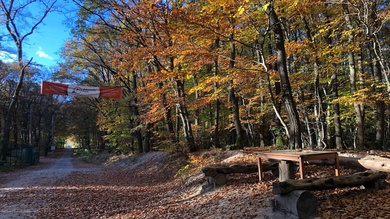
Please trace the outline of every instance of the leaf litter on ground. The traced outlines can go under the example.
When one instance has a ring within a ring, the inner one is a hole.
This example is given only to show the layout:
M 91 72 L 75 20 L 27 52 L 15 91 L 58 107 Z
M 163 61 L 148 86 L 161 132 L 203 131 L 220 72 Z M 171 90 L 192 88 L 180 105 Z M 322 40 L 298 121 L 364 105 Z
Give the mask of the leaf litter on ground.
M 19 214 L 13 214 L 14 218 L 273 218 L 269 200 L 275 197 L 271 192 L 273 182 L 277 181 L 277 177 L 267 173 L 264 182 L 258 183 L 258 174 L 229 174 L 227 184 L 205 193 L 201 193 L 203 184 L 207 180 L 201 172 L 203 166 L 211 164 L 236 164 L 255 163 L 257 158 L 257 151 L 233 151 L 209 150 L 190 154 L 169 154 L 161 152 L 152 152 L 151 154 L 108 157 L 103 164 L 86 163 L 73 158 L 73 165 L 77 169 L 99 168 L 99 171 L 75 171 L 51 185 L 30 187 L 17 191 L 1 194 L 2 202 L 14 207 L 15 210 L 23 208 Z M 313 192 L 319 201 L 318 211 L 318 218 L 386 218 L 390 213 L 390 203 L 386 201 L 390 194 L 390 190 L 364 190 L 357 188 L 348 188 Z M 333 167 L 325 165 L 306 165 L 306 173 L 311 177 L 333 176 Z M 341 174 L 357 172 L 352 168 L 341 166 Z M 0 182 L 7 180 L 0 177 Z

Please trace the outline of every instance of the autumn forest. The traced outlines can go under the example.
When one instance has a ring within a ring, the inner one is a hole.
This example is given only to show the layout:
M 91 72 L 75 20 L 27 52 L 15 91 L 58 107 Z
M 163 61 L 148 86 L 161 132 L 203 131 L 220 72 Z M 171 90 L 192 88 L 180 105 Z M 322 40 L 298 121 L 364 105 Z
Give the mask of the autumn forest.
M 124 97 L 120 100 L 87 98 L 72 98 L 61 96 L 40 94 L 41 71 L 20 54 L 18 63 L 0 63 L 0 102 L 3 145 L 2 155 L 15 144 L 35 144 L 46 152 L 51 145 L 63 145 L 70 135 L 81 147 L 96 151 L 106 150 L 123 153 L 141 153 L 153 150 L 176 151 L 197 151 L 210 148 L 241 149 L 246 147 L 274 145 L 279 148 L 347 149 L 352 150 L 387 150 L 390 138 L 390 97 L 389 22 L 390 14 L 388 1 L 376 0 L 216 0 L 169 0 L 165 1 L 141 0 L 72 0 L 79 8 L 72 30 L 73 37 L 67 41 L 62 50 L 63 61 L 55 71 L 50 81 L 88 86 L 123 86 Z M 10 29 L 10 34 L 17 43 L 18 32 Z

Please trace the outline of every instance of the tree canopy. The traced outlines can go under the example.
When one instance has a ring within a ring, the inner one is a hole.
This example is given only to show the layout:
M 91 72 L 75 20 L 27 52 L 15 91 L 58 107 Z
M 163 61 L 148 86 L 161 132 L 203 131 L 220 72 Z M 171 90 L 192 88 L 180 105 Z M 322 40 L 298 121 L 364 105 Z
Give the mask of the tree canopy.
M 85 0 L 72 0 L 80 7 L 73 33 L 74 37 L 66 43 L 62 55 L 65 61 L 53 79 L 66 80 L 90 86 L 122 86 L 125 90 L 123 100 L 74 99 L 66 103 L 67 111 L 74 111 L 73 122 L 65 126 L 88 148 L 118 150 L 124 152 L 147 152 L 154 149 L 165 150 L 195 151 L 212 147 L 241 148 L 251 146 L 275 145 L 288 148 L 387 149 L 389 141 L 389 94 L 390 90 L 388 50 L 389 6 L 387 1 L 375 0 L 306 1 L 288 0 L 279 1 L 269 0 L 213 0 L 174 0 L 166 1 L 144 0 L 135 1 L 115 0 L 100 2 Z

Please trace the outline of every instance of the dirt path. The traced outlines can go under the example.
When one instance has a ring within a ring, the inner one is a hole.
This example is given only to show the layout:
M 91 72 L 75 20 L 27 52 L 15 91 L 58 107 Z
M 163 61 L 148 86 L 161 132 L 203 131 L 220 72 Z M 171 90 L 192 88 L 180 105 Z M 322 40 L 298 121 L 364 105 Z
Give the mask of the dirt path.
M 164 218 L 203 218 L 208 219 L 227 218 L 257 219 L 272 218 L 268 216 L 270 192 L 258 193 L 269 189 L 268 185 L 256 183 L 258 175 L 238 176 L 225 186 L 205 194 L 199 195 L 202 184 L 205 180 L 200 173 L 184 181 L 184 175 L 177 175 L 178 167 L 182 167 L 185 161 L 178 157 L 166 157 L 166 153 L 156 152 L 133 156 L 122 157 L 109 165 L 98 165 L 88 164 L 71 157 L 71 151 L 64 151 L 62 156 L 44 158 L 39 165 L 30 167 L 23 170 L 5 174 L 0 174 L 0 219 L 11 218 L 17 219 L 36 218 L 87 218 L 134 219 L 143 218 L 147 219 Z
M 72 157 L 72 150 L 67 149 L 54 155 L 60 158 L 54 158 L 50 157 L 42 159 L 38 167 L 33 167 L 11 173 L 1 173 L 0 176 L 5 183 L 0 184 L 0 219 L 11 218 L 32 218 L 32 215 L 47 204 L 48 197 L 50 199 L 51 188 L 53 187 L 68 175 L 74 172 L 100 172 L 99 168 L 95 166 L 91 167 L 91 166 L 86 167 L 81 165 L 75 166 Z

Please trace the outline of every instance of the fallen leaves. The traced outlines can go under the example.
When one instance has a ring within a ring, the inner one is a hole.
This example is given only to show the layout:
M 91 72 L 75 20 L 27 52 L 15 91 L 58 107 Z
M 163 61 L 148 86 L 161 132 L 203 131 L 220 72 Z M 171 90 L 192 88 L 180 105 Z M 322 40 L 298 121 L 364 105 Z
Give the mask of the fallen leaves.
M 234 174 L 228 175 L 228 181 L 226 185 L 204 194 L 199 194 L 200 188 L 206 179 L 196 171 L 188 170 L 191 174 L 189 178 L 175 177 L 179 169 L 187 164 L 177 160 L 182 158 L 175 157 L 175 160 L 163 159 L 143 160 L 143 164 L 134 166 L 135 162 L 131 162 L 127 165 L 113 165 L 105 167 L 101 166 L 99 171 L 87 171 L 91 166 L 78 161 L 73 163 L 80 171 L 73 172 L 54 185 L 34 186 L 1 195 L 2 200 L 0 209 L 5 202 L 9 205 L 24 206 L 26 210 L 31 209 L 29 218 L 171 218 L 270 218 L 272 214 L 269 200 L 273 198 L 272 189 L 272 182 L 278 179 L 274 176 L 267 174 L 265 182 L 258 183 L 258 177 L 256 173 L 250 174 Z M 390 190 L 363 190 L 359 188 L 339 189 L 314 192 L 319 201 L 318 214 L 319 218 L 386 218 L 390 213 L 390 202 L 386 201 L 390 194 Z M 198 165 L 202 165 L 222 159 L 226 155 L 213 152 L 206 155 L 200 153 L 190 156 L 191 168 L 199 170 Z M 335 174 L 333 168 L 325 165 L 306 165 L 307 174 L 318 177 Z M 245 158 L 245 162 L 253 162 L 256 156 L 249 155 Z M 342 167 L 342 174 L 355 171 L 346 167 Z M 231 158 L 229 162 L 244 161 L 238 156 L 236 160 Z

